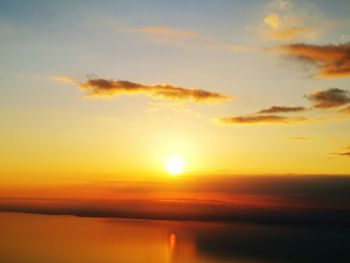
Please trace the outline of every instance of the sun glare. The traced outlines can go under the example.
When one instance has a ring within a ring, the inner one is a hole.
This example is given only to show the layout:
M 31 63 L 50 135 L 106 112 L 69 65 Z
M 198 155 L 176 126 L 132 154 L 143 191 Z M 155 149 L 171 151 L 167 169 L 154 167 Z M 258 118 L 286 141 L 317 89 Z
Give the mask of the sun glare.
M 185 165 L 185 161 L 184 160 L 181 156 L 177 155 L 174 155 L 170 156 L 166 159 L 165 166 L 167 172 L 172 175 L 176 175 L 180 174 L 183 170 Z

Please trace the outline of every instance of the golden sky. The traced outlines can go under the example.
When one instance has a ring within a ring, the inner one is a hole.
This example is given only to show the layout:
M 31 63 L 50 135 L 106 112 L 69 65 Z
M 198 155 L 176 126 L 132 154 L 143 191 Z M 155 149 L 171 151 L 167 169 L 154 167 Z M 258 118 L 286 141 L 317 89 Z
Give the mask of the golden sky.
M 146 1 L 124 1 L 89 3 L 77 1 L 6 3 L 0 9 L 0 57 L 1 79 L 0 180 L 7 185 L 24 185 L 146 180 L 169 177 L 164 167 L 170 155 L 180 156 L 185 163 L 182 176 L 199 176 L 259 174 L 350 174 L 350 168 L 350 41 L 349 19 L 350 5 L 345 1 L 296 1 L 275 0 L 271 1 Z

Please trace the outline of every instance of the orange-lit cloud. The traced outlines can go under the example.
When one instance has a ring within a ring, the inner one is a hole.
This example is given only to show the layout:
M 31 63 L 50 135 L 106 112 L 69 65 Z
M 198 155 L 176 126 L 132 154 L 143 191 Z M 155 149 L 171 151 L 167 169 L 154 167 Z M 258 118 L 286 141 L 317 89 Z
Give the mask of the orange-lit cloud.
M 349 104 L 350 102 L 350 93 L 349 91 L 336 88 L 329 88 L 329 89 L 322 91 L 317 91 L 306 96 L 313 104 L 314 107 L 319 108 L 324 108 L 324 109 L 328 108 L 337 107 Z
M 218 93 L 199 89 L 176 87 L 170 84 L 165 84 L 147 85 L 121 80 L 97 79 L 91 78 L 80 84 L 80 89 L 88 91 L 87 96 L 96 97 L 110 97 L 119 96 L 125 94 L 129 95 L 140 94 L 144 94 L 148 95 L 152 97 L 178 100 L 185 101 L 190 101 L 197 103 L 217 102 L 225 100 L 232 98 Z
M 307 62 L 319 68 L 319 76 L 324 77 L 333 77 L 350 76 L 350 42 L 346 43 L 337 45 L 332 44 L 326 45 L 314 45 L 299 43 L 301 44 L 294 44 L 284 45 L 280 47 L 280 50 L 286 52 L 289 56 L 297 59 L 303 62 Z
M 219 118 L 219 122 L 223 123 L 224 124 L 259 124 L 263 123 L 280 124 L 286 124 L 297 123 L 302 121 L 306 121 L 308 119 L 305 117 L 290 117 L 275 115 L 252 115 L 248 116 L 243 116 L 227 117 Z
M 304 107 L 299 106 L 297 107 L 279 106 L 272 106 L 272 107 L 265 109 L 263 109 L 257 113 L 260 114 L 267 114 L 282 113 L 295 112 L 299 112 L 306 111 L 306 108 Z

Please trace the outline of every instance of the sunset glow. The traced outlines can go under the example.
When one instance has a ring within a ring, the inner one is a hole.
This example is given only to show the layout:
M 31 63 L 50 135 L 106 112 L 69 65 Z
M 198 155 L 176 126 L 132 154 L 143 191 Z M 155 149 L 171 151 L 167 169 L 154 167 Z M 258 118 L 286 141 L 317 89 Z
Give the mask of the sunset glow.
M 220 262 L 295 263 L 350 262 L 350 105 L 350 0 L 175 0 L 171 1 L 151 0 L 97 1 L 75 0 L 0 0 L 0 263 L 216 263 Z
M 185 166 L 185 162 L 183 158 L 179 155 L 173 155 L 171 156 L 170 156 L 166 159 L 165 166 L 167 172 L 172 175 L 177 175 L 183 172 L 184 166 Z

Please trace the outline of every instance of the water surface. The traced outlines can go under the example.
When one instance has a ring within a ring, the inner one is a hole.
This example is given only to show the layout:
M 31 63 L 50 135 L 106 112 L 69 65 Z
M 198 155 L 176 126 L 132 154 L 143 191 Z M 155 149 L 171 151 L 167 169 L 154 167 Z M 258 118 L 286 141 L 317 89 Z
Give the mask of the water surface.
M 90 218 L 70 216 L 24 214 L 20 213 L 0 213 L 0 261 L 8 263 L 102 263 L 120 262 L 125 263 L 149 262 L 153 263 L 168 262 L 194 263 L 199 262 L 209 263 L 214 262 L 235 262 L 239 263 L 258 262 L 350 262 L 350 257 L 347 252 L 350 242 L 350 233 L 348 229 L 328 227 L 297 227 L 245 224 L 204 223 L 171 221 L 112 219 L 108 218 Z

